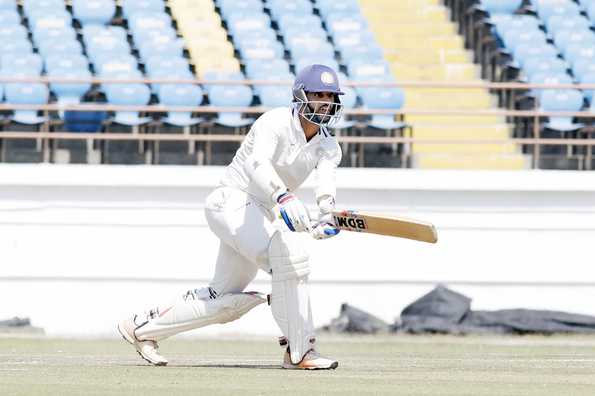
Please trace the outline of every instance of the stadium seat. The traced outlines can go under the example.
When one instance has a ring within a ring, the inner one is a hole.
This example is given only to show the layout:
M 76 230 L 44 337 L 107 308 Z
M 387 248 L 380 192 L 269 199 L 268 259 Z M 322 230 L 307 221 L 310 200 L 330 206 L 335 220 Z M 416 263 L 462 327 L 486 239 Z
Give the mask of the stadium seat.
M 387 109 L 398 110 L 402 108 L 405 100 L 404 93 L 400 88 L 369 88 L 368 89 L 361 91 L 363 105 L 367 108 L 372 109 Z M 395 121 L 394 115 L 378 114 L 372 114 L 370 122 L 369 120 L 368 125 L 379 129 L 390 130 L 401 129 L 407 126 L 407 123 Z
M 43 63 L 42 59 L 39 54 L 31 53 L 23 53 L 25 54 L 16 55 L 14 54 L 3 56 L 0 53 L 0 70 L 5 69 L 9 69 L 18 70 L 24 68 L 30 68 L 36 70 L 38 74 L 41 74 L 43 67 Z
M 5 11 L 3 10 L 14 11 L 17 9 L 17 4 L 16 0 L 0 0 L 0 10 Z
M 566 74 L 568 67 L 567 63 L 563 60 L 559 58 L 537 57 L 531 57 L 523 61 L 522 68 L 525 75 L 529 78 L 539 73 L 559 73 Z
M 165 5 L 163 0 L 121 0 L 121 4 L 123 16 L 128 19 L 133 15 L 140 12 L 165 12 Z
M 149 77 L 153 79 L 178 80 L 194 80 L 194 76 L 189 69 L 181 69 L 177 70 L 169 69 L 157 69 L 148 74 Z M 151 88 L 153 93 L 158 93 L 160 90 L 160 86 L 164 84 L 160 83 L 152 83 Z
M 545 73 L 539 73 L 532 76 L 529 80 L 530 83 L 535 84 L 572 84 L 573 82 L 571 77 L 566 73 L 550 72 Z M 530 94 L 536 98 L 539 100 L 545 89 L 537 88 L 536 89 L 532 89 Z
M 250 87 L 243 85 L 215 85 L 209 89 L 209 98 L 211 105 L 225 107 L 247 107 L 252 103 L 253 95 Z M 238 112 L 220 112 L 214 121 L 218 124 L 229 127 L 236 128 L 246 126 L 252 124 L 254 119 L 242 118 L 242 113 Z
M 553 15 L 545 21 L 545 26 L 547 31 L 553 35 L 556 32 L 562 30 L 571 29 L 575 31 L 579 31 L 589 29 L 592 23 L 586 18 L 581 15 L 572 16 L 564 15 Z
M 48 55 L 44 60 L 45 68 L 48 73 L 54 70 L 59 69 L 86 70 L 88 70 L 88 61 L 85 55 L 78 54 L 72 54 L 68 55 Z
M 595 68 L 594 66 L 593 70 L 583 75 L 580 81 L 580 83 L 585 84 L 595 84 Z M 593 102 L 595 91 L 594 89 L 585 89 L 583 92 L 585 97 L 585 99 L 586 97 L 591 105 Z
M 33 47 L 31 41 L 25 38 L 21 39 L 13 40 L 6 42 L 2 42 L 2 48 L 0 51 L 1 55 L 8 56 L 21 54 L 32 53 L 33 51 Z
M 21 18 L 19 14 L 16 10 L 6 9 L 2 9 L 0 5 L 0 26 L 10 26 L 19 25 L 21 22 Z
M 269 86 L 263 86 L 259 88 L 259 97 L 262 105 L 269 107 L 286 107 L 290 105 L 292 101 L 293 96 L 289 87 Z
M 573 64 L 572 69 L 574 75 L 578 81 L 582 81 L 585 75 L 595 72 L 595 61 L 591 58 L 580 58 Z
M 497 14 L 501 13 L 506 14 L 512 14 L 522 5 L 522 0 L 481 0 L 477 8 L 491 14 Z
M 580 13 L 580 9 L 578 5 L 571 1 L 561 1 L 541 0 L 537 0 L 535 3 L 536 10 L 540 18 L 545 21 L 553 15 L 574 16 L 578 15 Z
M 343 109 L 346 110 L 351 109 L 355 107 L 357 102 L 357 94 L 354 88 L 344 84 L 348 81 L 345 75 L 339 74 L 339 78 L 341 90 L 345 93 L 341 95 L 340 100 L 343 106 Z M 344 113 L 339 120 L 331 128 L 340 130 L 353 127 L 355 125 L 355 121 L 347 119 L 347 117 Z
M 116 5 L 114 0 L 72 0 L 72 7 L 74 18 L 78 20 L 82 25 L 93 24 L 97 24 L 104 25 L 109 23 L 114 16 L 116 11 Z
M 0 39 L 3 42 L 14 40 L 19 40 L 28 37 L 28 31 L 24 26 L 20 25 L 8 25 L 4 26 L 0 26 Z
M 50 90 L 56 94 L 57 99 L 59 104 L 78 104 L 83 96 L 88 92 L 91 87 L 91 82 L 83 83 L 75 83 L 53 82 L 50 85 Z M 53 77 L 73 79 L 91 79 L 92 75 L 88 69 L 56 68 L 48 72 L 48 77 Z
M 276 74 L 289 73 L 290 68 L 288 62 L 284 59 L 276 58 L 278 59 L 274 59 L 265 61 L 261 60 L 245 60 L 245 68 L 247 77 L 251 79 L 255 79 L 260 78 L 267 75 Z
M 159 89 L 158 95 L 160 103 L 166 106 L 199 106 L 203 100 L 203 92 L 200 86 L 188 84 L 162 84 Z M 162 121 L 172 125 L 183 127 L 195 125 L 201 122 L 203 118 L 192 118 L 192 113 L 190 112 L 170 111 L 166 117 L 162 118 Z
M 541 100 L 540 111 L 559 111 L 578 112 L 583 106 L 583 96 L 580 91 L 571 89 L 546 89 L 541 95 Z M 577 130 L 585 126 L 581 123 L 574 123 L 572 117 L 560 116 L 554 116 L 549 118 L 549 121 L 543 124 L 544 127 L 550 129 L 562 132 L 565 132 Z
M 273 20 L 277 21 L 284 16 L 291 16 L 298 19 L 306 15 L 311 15 L 313 12 L 313 8 L 312 4 L 309 0 L 305 0 L 293 1 L 289 2 L 284 0 L 271 0 L 268 4 L 269 9 Z
M 219 84 L 221 85 L 216 84 L 217 81 L 226 81 L 244 80 L 244 75 L 239 71 L 235 72 L 217 71 L 209 71 L 204 74 L 203 78 L 208 82 L 205 86 L 205 90 L 209 96 L 212 88 L 218 86 L 223 87 L 227 85 Z M 237 86 L 242 86 L 242 84 L 238 84 Z M 235 84 L 231 86 L 236 86 Z
M 104 84 L 108 103 L 116 105 L 134 105 L 138 106 L 147 105 L 150 99 L 150 91 L 147 85 L 141 84 Z M 149 117 L 139 117 L 139 113 L 135 111 L 117 111 L 113 120 L 115 122 L 123 125 L 132 126 L 136 126 L 148 123 L 153 119 Z
M 18 104 L 41 105 L 48 103 L 49 96 L 49 92 L 45 84 L 35 83 L 9 83 L 5 85 L 5 92 L 6 102 L 12 104 Z M 37 125 L 47 121 L 46 116 L 38 116 L 38 110 L 15 110 L 11 119 L 16 122 L 29 125 Z M 10 74 L 16 78 L 31 77 L 19 72 L 15 72 Z
M 50 55 L 56 55 L 60 54 L 67 55 L 73 55 L 82 54 L 82 47 L 79 41 L 72 39 L 74 40 L 57 41 L 49 40 L 45 41 L 41 44 L 39 44 L 38 49 L 43 58 L 46 58 Z

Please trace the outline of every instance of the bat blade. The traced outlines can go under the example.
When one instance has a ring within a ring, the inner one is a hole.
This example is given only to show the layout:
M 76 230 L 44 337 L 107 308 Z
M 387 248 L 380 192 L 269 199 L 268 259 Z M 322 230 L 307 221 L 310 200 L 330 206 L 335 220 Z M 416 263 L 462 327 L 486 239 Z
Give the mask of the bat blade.
M 337 228 L 348 231 L 370 233 L 398 237 L 430 243 L 437 243 L 437 233 L 435 227 L 430 223 L 401 217 L 389 216 L 347 210 L 345 211 L 334 211 L 333 215 Z

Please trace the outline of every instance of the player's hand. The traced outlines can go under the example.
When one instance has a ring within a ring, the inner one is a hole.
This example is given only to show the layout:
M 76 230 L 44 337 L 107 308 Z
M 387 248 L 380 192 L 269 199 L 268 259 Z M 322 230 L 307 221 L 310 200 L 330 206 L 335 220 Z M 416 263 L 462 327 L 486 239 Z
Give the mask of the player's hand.
M 338 234 L 340 230 L 336 226 L 332 215 L 335 205 L 335 198 L 329 195 L 325 195 L 318 200 L 319 214 L 316 222 L 313 227 L 311 234 L 315 239 L 326 239 Z
M 290 230 L 292 231 L 301 232 L 306 231 L 311 232 L 312 228 L 309 214 L 303 203 L 292 193 L 286 192 L 279 196 L 277 200 L 281 216 Z

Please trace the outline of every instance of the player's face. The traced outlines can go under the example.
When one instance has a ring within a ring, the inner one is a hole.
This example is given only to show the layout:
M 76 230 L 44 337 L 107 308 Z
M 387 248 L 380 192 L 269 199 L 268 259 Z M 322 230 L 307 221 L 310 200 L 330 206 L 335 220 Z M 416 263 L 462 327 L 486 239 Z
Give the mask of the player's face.
M 310 92 L 306 94 L 309 102 L 311 102 L 311 108 L 314 113 L 323 114 L 328 114 L 330 109 L 332 108 L 331 104 L 334 103 L 334 94 L 330 92 Z

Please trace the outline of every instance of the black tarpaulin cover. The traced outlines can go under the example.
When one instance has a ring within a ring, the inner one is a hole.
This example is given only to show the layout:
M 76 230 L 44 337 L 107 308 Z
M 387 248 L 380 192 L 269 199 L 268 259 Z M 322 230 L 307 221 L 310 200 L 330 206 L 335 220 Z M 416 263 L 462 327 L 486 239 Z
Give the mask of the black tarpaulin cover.
M 401 313 L 400 318 L 391 325 L 368 313 L 344 303 L 341 307 L 340 316 L 322 329 L 334 332 L 352 333 L 405 332 L 415 334 L 432 333 L 455 334 L 522 334 L 587 333 L 595 332 L 595 317 L 556 311 L 521 309 L 511 309 L 492 311 L 474 311 L 470 309 L 471 301 L 469 297 L 453 291 L 439 284 L 431 291 L 406 307 Z

